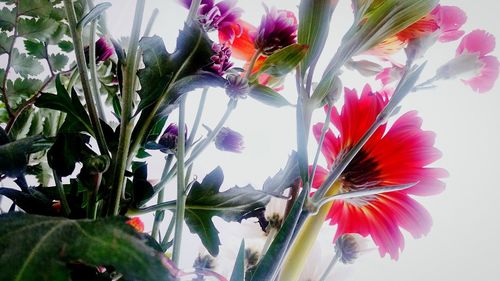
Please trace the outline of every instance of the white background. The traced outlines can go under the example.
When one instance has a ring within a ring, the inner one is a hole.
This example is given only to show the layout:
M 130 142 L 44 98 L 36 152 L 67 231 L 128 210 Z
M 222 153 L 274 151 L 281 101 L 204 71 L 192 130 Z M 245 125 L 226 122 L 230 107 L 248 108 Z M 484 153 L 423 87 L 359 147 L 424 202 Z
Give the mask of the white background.
M 417 109 L 424 120 L 423 128 L 437 132 L 436 145 L 444 154 L 433 166 L 446 168 L 450 174 L 445 192 L 433 197 L 417 198 L 433 215 L 434 225 L 427 237 L 415 240 L 406 234 L 405 248 L 399 260 L 395 262 L 386 257 L 381 259 L 371 244 L 354 265 L 338 266 L 332 280 L 360 281 L 365 280 L 404 281 L 439 280 L 500 280 L 499 242 L 500 222 L 499 192 L 500 154 L 500 83 L 488 94 L 477 94 L 459 81 L 442 82 L 436 89 L 411 95 L 403 103 L 402 112 Z M 273 109 L 248 99 L 240 102 L 227 125 L 245 136 L 245 151 L 241 154 L 230 154 L 211 149 L 207 150 L 194 168 L 194 174 L 201 178 L 219 164 L 225 170 L 225 187 L 250 184 L 260 186 L 266 177 L 272 175 L 285 164 L 288 155 L 295 146 L 294 109 Z M 467 32 L 477 28 L 486 29 L 500 39 L 500 26 L 498 22 L 499 3 L 495 1 L 479 0 L 448 0 L 441 3 L 461 7 L 468 14 L 468 21 L 464 28 Z M 171 51 L 174 46 L 176 35 L 188 13 L 173 1 L 148 0 L 145 15 L 146 21 L 154 7 L 160 8 L 160 13 L 152 32 L 162 37 Z M 107 22 L 114 37 L 129 36 L 135 3 L 131 0 L 110 0 L 113 5 L 108 11 Z M 328 46 L 318 68 L 322 69 L 333 55 L 341 37 L 349 25 L 352 17 L 348 1 L 341 1 L 334 15 Z M 437 45 L 427 54 L 428 64 L 424 79 L 430 78 L 436 68 L 453 57 L 458 42 Z M 223 113 L 227 100 L 223 91 L 210 91 L 205 117 L 203 123 L 213 127 Z M 257 25 L 264 10 L 260 1 L 240 0 L 238 4 L 246 10 L 242 18 Z M 365 82 L 357 73 L 349 72 L 342 76 L 345 86 L 361 90 Z M 264 1 L 269 6 L 297 11 L 298 0 L 288 1 Z M 191 237 L 184 241 L 185 252 L 198 252 L 200 248 L 197 238 Z M 282 94 L 293 102 L 296 97 L 293 80 L 289 79 Z M 188 122 L 192 122 L 197 104 L 196 93 L 189 100 Z M 158 177 L 164 163 L 158 160 L 152 164 L 151 178 Z M 221 233 L 238 230 L 234 226 L 217 221 Z M 233 235 L 226 235 L 221 238 L 223 243 L 239 244 L 239 239 Z M 330 241 L 328 235 L 322 235 L 323 252 L 328 252 Z M 190 266 L 193 256 L 184 255 L 183 266 Z M 318 255 L 310 258 L 318 264 Z M 372 83 L 374 89 L 380 88 L 380 84 Z M 316 121 L 324 119 L 319 112 Z M 173 195 L 175 188 L 173 184 L 169 189 Z M 334 228 L 325 225 L 330 233 Z M 311 154 L 316 148 L 311 144 Z M 495 51 L 494 55 L 499 56 L 500 52 Z M 324 255 L 322 263 L 327 262 Z M 200 133 L 207 133 L 201 128 Z

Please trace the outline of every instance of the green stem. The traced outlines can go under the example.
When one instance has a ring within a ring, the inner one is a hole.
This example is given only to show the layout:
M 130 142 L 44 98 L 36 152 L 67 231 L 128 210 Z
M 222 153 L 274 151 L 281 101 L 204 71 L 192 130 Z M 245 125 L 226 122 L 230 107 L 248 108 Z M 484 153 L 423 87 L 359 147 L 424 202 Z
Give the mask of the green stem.
M 99 81 L 98 78 L 97 69 L 95 41 L 96 41 L 96 28 L 97 20 L 91 21 L 89 32 L 90 32 L 89 41 L 90 41 L 89 48 L 89 66 L 90 70 L 92 91 L 96 105 L 99 118 L 106 122 L 106 118 L 103 105 L 100 96 L 98 86 Z M 89 7 L 91 10 L 94 6 L 91 0 L 89 3 Z
M 159 230 L 159 226 L 162 221 L 163 221 L 164 216 L 164 212 L 165 211 L 161 210 L 155 213 L 155 219 L 153 225 L 151 236 L 155 239 L 157 235 Z M 169 170 L 172 163 L 173 158 L 173 154 L 169 154 L 166 158 L 166 161 L 164 166 L 163 173 L 165 173 Z M 165 199 L 164 189 L 162 189 L 158 194 L 157 202 L 158 204 L 163 203 Z
M 74 86 L 76 82 L 79 77 L 79 73 L 76 68 L 72 73 L 68 82 L 67 88 L 66 88 L 69 93 L 71 93 L 72 89 Z
M 175 216 L 175 229 L 173 251 L 173 255 L 172 259 L 175 264 L 179 265 L 181 250 L 185 209 L 186 200 L 185 189 L 184 159 L 185 147 L 185 107 L 186 97 L 182 96 L 180 101 L 179 108 L 178 132 L 177 153 L 177 200 Z
M 172 217 L 169 224 L 166 232 L 162 240 L 161 241 L 161 246 L 164 251 L 166 251 L 167 245 L 169 243 L 170 237 L 174 229 L 175 223 L 175 219 Z
M 108 215 L 118 215 L 124 184 L 124 176 L 127 165 L 132 132 L 133 128 L 132 116 L 132 109 L 135 92 L 135 79 L 137 68 L 136 61 L 136 57 L 138 53 L 138 45 L 145 4 L 145 0 L 138 0 L 136 4 L 135 14 L 130 39 L 130 43 L 127 54 L 127 59 L 124 66 L 124 82 L 122 97 L 122 108 L 119 140 L 115 162 L 111 201 L 111 205 L 108 211 Z
M 195 119 L 192 127 L 191 132 L 187 141 L 186 144 L 187 149 L 191 148 L 192 145 L 196 136 L 197 131 L 201 122 L 201 120 L 206 101 L 208 91 L 208 87 L 204 87 L 200 100 Z
M 68 217 L 71 212 L 65 193 L 63 184 L 62 183 L 60 178 L 55 170 L 51 170 L 53 171 L 53 175 L 56 187 L 57 187 L 58 194 L 60 198 L 61 208 L 65 217 Z
M 328 111 L 326 115 L 320 138 L 315 155 L 315 157 L 313 163 L 311 172 L 309 178 L 310 176 L 311 182 L 314 178 L 317 167 L 319 157 L 324 140 L 329 127 L 330 121 L 330 116 L 332 112 L 333 108 L 333 105 L 329 104 Z
M 190 22 L 195 20 L 198 13 L 199 8 L 201 3 L 201 0 L 193 0 L 191 3 L 191 4 L 188 15 L 187 22 Z
M 331 272 L 334 267 L 338 261 L 340 257 L 340 253 L 337 251 L 335 255 L 330 262 L 327 267 L 325 271 L 320 278 L 319 281 L 327 281 L 327 279 Z
M 95 131 L 97 143 L 98 143 L 99 149 L 102 155 L 108 155 L 108 150 L 104 135 L 96 109 L 89 80 L 82 39 L 82 30 L 77 27 L 77 19 L 75 10 L 73 5 L 72 0 L 64 0 L 64 4 L 74 48 L 78 68 L 81 79 L 82 87 L 87 107 L 92 124 Z

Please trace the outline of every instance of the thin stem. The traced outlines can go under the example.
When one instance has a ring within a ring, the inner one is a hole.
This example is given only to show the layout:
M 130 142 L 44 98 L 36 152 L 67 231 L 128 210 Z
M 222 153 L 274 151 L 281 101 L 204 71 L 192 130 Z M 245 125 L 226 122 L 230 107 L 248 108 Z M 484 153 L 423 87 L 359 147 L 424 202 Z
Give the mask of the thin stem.
M 81 79 L 82 87 L 89 114 L 96 136 L 95 135 L 101 154 L 106 155 L 108 154 L 108 150 L 104 135 L 96 109 L 89 80 L 82 39 L 82 30 L 77 27 L 77 19 L 72 0 L 64 0 L 64 4 L 74 48 L 77 64 Z
M 340 253 L 338 250 L 335 255 L 330 262 L 327 267 L 323 274 L 321 276 L 319 280 L 320 281 L 326 281 L 329 279 L 327 279 L 331 272 L 334 267 L 338 261 L 340 257 Z
M 67 218 L 71 212 L 65 193 L 63 185 L 60 178 L 55 170 L 51 170 L 53 171 L 53 175 L 56 187 L 57 187 L 58 194 L 60 198 L 61 208 L 63 212 L 63 213 Z
M 52 65 L 49 59 L 48 50 L 47 44 L 45 43 L 43 43 L 45 51 L 45 59 L 47 63 L 49 69 L 50 75 L 51 77 L 55 76 L 55 73 L 54 73 Z
M 125 171 L 127 167 L 128 157 L 133 127 L 132 116 L 132 109 L 135 91 L 135 77 L 137 69 L 137 65 L 135 65 L 141 26 L 144 12 L 145 0 L 138 0 L 136 4 L 135 14 L 130 39 L 130 43 L 127 54 L 127 59 L 124 66 L 124 83 L 122 97 L 122 108 L 119 139 L 114 170 L 114 180 L 112 188 L 111 206 L 107 213 L 110 215 L 118 215 L 124 184 L 124 179 Z
M 155 239 L 158 233 L 160 223 L 163 221 L 164 216 L 164 212 L 165 211 L 161 210 L 155 213 L 155 219 L 153 225 L 151 236 Z M 162 174 L 166 173 L 170 169 L 171 163 L 172 165 L 173 156 L 174 155 L 170 154 L 166 157 L 166 160 L 164 166 L 163 172 Z M 163 203 L 165 199 L 164 198 L 164 189 L 162 189 L 158 194 L 157 202 L 158 204 Z
M 329 104 L 328 111 L 326 115 L 319 142 L 318 141 L 318 146 L 316 151 L 310 175 L 310 180 L 314 179 L 315 174 L 317 167 L 319 157 L 324 140 L 329 127 L 330 121 L 330 117 L 333 109 L 333 105 Z
M 201 122 L 201 120 L 206 101 L 208 91 L 208 87 L 205 87 L 203 90 L 198 107 L 196 116 L 188 139 L 186 143 L 186 147 L 189 149 L 192 145 L 196 136 L 197 131 Z
M 158 15 L 159 11 L 157 8 L 155 8 L 152 13 L 146 25 L 143 37 L 145 37 L 149 36 L 150 33 L 153 25 Z M 135 62 L 135 66 L 137 66 L 137 68 L 140 64 L 141 57 L 141 50 L 139 47 Z M 140 85 L 136 75 L 134 78 L 134 82 L 135 88 L 138 88 Z
M 75 69 L 72 73 L 69 80 L 66 88 L 68 92 L 72 92 L 71 91 L 74 86 L 76 82 L 79 77 L 79 72 Z
M 174 229 L 175 223 L 175 219 L 172 217 L 170 221 L 166 232 L 162 240 L 161 241 L 160 246 L 161 244 L 162 249 L 166 250 L 167 245 L 170 239 L 170 237 Z
M 190 22 L 195 20 L 198 13 L 199 8 L 201 3 L 201 0 L 193 0 L 191 3 L 191 4 L 188 15 L 187 22 Z
M 185 147 L 185 107 L 186 97 L 182 96 L 180 101 L 179 108 L 179 114 L 178 127 L 179 129 L 177 147 L 177 200 L 175 216 L 175 229 L 173 251 L 173 255 L 172 259 L 175 264 L 179 265 L 181 250 L 185 209 L 186 200 L 185 189 L 184 159 Z
M 107 122 L 102 101 L 100 97 L 98 86 L 99 81 L 97 72 L 96 51 L 95 43 L 96 39 L 96 28 L 97 20 L 91 21 L 89 32 L 89 42 L 90 40 L 89 49 L 89 66 L 91 77 L 91 81 L 92 91 L 96 105 L 99 117 L 101 119 L 105 122 Z M 91 10 L 94 6 L 91 0 L 89 3 L 89 7 Z

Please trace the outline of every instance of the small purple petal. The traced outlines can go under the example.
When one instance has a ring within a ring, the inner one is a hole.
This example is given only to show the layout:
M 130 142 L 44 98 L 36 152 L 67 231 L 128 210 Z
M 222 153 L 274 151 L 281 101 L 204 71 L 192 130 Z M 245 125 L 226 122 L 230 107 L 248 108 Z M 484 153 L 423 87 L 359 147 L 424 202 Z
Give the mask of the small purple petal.
M 266 55 L 270 55 L 278 50 L 295 43 L 297 34 L 297 20 L 292 12 L 284 10 L 277 10 L 274 8 L 270 10 L 266 8 L 266 13 L 262 18 L 260 25 L 256 31 L 254 44 L 256 49 L 261 50 Z
M 241 153 L 243 149 L 243 136 L 239 133 L 226 127 L 223 127 L 217 135 L 215 141 L 215 145 L 217 149 L 224 151 L 234 152 L 237 153 Z
M 170 153 L 174 154 L 177 148 L 178 131 L 178 127 L 175 123 L 171 123 L 166 129 L 160 138 L 158 142 L 159 145 L 163 147 L 161 151 L 165 153 Z M 185 131 L 185 138 L 187 138 L 187 128 Z

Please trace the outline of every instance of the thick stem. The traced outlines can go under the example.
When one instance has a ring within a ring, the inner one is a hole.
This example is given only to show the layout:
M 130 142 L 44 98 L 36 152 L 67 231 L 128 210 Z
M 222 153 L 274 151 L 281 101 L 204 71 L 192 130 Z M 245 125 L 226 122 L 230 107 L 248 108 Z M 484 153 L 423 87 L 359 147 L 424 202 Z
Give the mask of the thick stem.
M 300 230 L 285 259 L 279 280 L 284 281 L 293 281 L 298 280 L 303 270 L 306 263 L 309 258 L 309 254 L 315 242 L 333 202 L 331 202 L 321 207 L 316 215 L 308 217 Z M 335 195 L 341 187 L 341 182 L 337 182 L 328 189 L 327 195 Z
M 122 107 L 119 142 L 115 162 L 112 191 L 111 205 L 108 211 L 108 215 L 117 215 L 119 211 L 120 202 L 122 195 L 125 177 L 124 176 L 127 165 L 131 138 L 133 127 L 132 116 L 132 109 L 135 91 L 135 77 L 137 69 L 137 65 L 135 65 L 141 26 L 144 10 L 145 0 L 138 0 L 136 6 L 134 20 L 130 38 L 130 43 L 127 54 L 128 54 L 126 62 L 124 66 L 125 70 L 123 91 L 122 98 Z
M 95 131 L 97 143 L 98 143 L 99 149 L 102 155 L 108 155 L 108 150 L 104 135 L 96 109 L 89 80 L 83 45 L 82 38 L 82 30 L 77 27 L 77 22 L 76 13 L 73 5 L 72 0 L 64 0 L 64 4 L 75 52 L 76 59 L 79 72 L 81 79 L 82 87 L 87 107 L 92 124 Z
M 186 200 L 185 189 L 184 159 L 185 147 L 185 106 L 186 98 L 184 95 L 181 99 L 179 106 L 178 134 L 177 151 L 177 200 L 175 216 L 175 229 L 173 250 L 173 254 L 172 259 L 175 264 L 179 265 L 181 250 L 185 209 Z

